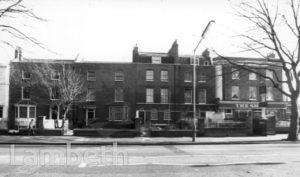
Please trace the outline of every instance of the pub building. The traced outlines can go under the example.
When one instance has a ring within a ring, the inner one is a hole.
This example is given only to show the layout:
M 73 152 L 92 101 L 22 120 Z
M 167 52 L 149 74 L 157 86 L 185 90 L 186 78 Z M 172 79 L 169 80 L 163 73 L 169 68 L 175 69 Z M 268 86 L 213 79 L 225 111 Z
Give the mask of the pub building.
M 227 63 L 223 60 L 219 58 L 215 58 L 216 85 L 216 98 L 220 98 L 219 99 L 218 111 L 224 116 L 224 121 L 228 120 L 233 121 L 246 121 L 250 119 L 260 118 L 266 118 L 274 116 L 276 121 L 285 119 L 286 113 L 287 102 L 284 101 L 282 93 L 278 91 L 268 79 L 261 77 L 255 73 L 250 72 L 233 66 Z M 274 78 L 274 74 L 275 73 L 265 68 L 271 69 L 270 66 L 266 67 L 268 62 L 264 59 L 246 58 L 231 58 L 237 60 L 237 62 L 245 62 L 260 63 L 255 67 L 257 71 L 269 77 Z M 263 106 L 259 104 L 262 100 L 261 96 L 263 96 L 259 94 L 259 87 L 263 83 L 266 89 L 265 98 L 266 103 L 265 107 L 260 107 Z M 278 77 L 282 78 L 282 71 L 280 67 L 276 67 L 271 70 L 275 70 Z M 266 114 L 262 115 L 263 111 Z

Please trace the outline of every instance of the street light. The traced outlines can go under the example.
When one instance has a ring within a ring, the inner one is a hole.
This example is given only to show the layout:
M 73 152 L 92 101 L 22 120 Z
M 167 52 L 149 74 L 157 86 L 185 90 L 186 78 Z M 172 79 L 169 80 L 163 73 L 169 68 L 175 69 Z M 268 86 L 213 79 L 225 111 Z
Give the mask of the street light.
M 201 38 L 197 45 L 193 51 L 193 140 L 191 141 L 195 142 L 196 138 L 196 106 L 196 52 L 200 44 L 205 37 L 205 36 L 209 30 L 212 24 L 212 23 L 216 22 L 214 20 L 210 20 L 203 32 L 201 36 Z

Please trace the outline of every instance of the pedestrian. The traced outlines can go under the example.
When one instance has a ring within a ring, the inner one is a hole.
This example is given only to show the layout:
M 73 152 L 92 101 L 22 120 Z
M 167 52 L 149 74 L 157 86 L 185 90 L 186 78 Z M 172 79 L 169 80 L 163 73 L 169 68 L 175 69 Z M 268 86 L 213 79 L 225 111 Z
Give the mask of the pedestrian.
M 29 136 L 33 136 L 34 134 L 34 129 L 33 128 L 34 124 L 34 120 L 32 118 L 29 124 L 28 131 L 29 131 L 28 134 Z

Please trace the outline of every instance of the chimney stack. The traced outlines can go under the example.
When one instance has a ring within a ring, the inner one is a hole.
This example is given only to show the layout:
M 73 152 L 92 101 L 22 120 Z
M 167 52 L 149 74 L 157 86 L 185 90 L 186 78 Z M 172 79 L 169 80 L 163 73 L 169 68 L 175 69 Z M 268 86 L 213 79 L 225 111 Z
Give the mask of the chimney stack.
M 15 59 L 16 59 L 20 61 L 22 61 L 22 51 L 21 47 L 16 47 L 15 52 L 14 60 Z

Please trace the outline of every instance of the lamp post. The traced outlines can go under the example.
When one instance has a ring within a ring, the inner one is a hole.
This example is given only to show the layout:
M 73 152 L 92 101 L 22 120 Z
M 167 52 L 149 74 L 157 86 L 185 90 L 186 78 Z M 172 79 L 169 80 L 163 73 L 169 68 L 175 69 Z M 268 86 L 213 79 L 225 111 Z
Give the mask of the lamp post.
M 212 23 L 216 22 L 214 20 L 210 20 L 203 32 L 201 36 L 201 38 L 197 45 L 193 51 L 193 137 L 192 141 L 195 142 L 196 138 L 196 132 L 197 134 L 196 127 L 196 52 L 200 44 L 205 37 L 206 34 L 210 28 L 212 24 Z

